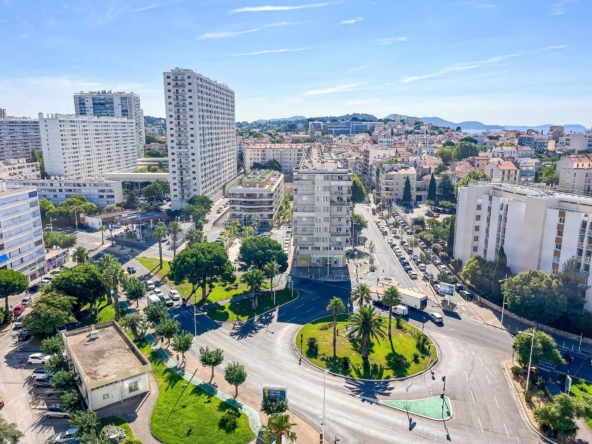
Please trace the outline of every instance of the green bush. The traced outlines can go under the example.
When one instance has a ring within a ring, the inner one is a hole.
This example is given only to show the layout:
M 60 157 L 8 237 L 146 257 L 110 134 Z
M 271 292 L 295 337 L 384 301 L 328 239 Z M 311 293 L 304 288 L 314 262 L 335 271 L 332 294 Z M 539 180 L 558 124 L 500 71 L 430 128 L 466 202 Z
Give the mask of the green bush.
M 5 309 L 2 307 L 0 307 L 0 325 L 4 323 L 5 317 Z
M 346 356 L 345 358 L 344 356 L 341 362 L 341 367 L 345 370 L 349 370 L 351 367 L 351 362 L 350 358 Z
M 511 369 L 511 371 L 514 377 L 517 378 L 521 377 L 523 374 L 523 370 L 521 367 L 517 366 L 513 366 Z
M 225 411 L 221 418 L 219 423 L 221 428 L 228 430 L 233 430 L 238 427 L 237 418 L 237 414 L 234 410 L 230 409 Z
M 318 348 L 318 341 L 316 337 L 309 337 L 307 340 L 307 346 L 310 351 L 316 351 Z
M 113 425 L 107 425 L 100 431 L 100 437 L 105 443 L 112 444 L 118 444 L 127 438 L 125 431 L 122 427 L 117 426 Z
M 400 317 L 397 317 L 395 322 L 396 324 L 396 328 L 399 329 L 404 329 L 405 323 L 406 323 L 404 319 Z
M 420 354 L 416 352 L 414 352 L 413 357 L 414 362 L 417 363 L 419 362 Z

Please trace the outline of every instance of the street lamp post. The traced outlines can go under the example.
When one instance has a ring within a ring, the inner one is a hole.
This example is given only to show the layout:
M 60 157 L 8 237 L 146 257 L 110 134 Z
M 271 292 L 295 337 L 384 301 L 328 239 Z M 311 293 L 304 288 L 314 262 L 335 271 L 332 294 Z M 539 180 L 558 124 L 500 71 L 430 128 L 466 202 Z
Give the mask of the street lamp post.
M 504 293 L 503 298 L 502 308 L 501 317 L 501 322 L 503 328 L 504 313 L 505 307 L 505 302 L 506 296 Z M 506 281 L 508 278 L 507 273 L 505 277 L 505 278 L 499 281 L 500 284 Z
M 531 342 L 531 346 L 527 376 L 526 391 L 530 390 L 529 389 L 529 382 L 531 367 L 532 356 L 533 352 L 534 342 L 536 331 L 536 323 L 533 330 L 533 333 L 528 333 L 521 331 L 518 333 L 523 334 L 533 337 L 532 338 Z

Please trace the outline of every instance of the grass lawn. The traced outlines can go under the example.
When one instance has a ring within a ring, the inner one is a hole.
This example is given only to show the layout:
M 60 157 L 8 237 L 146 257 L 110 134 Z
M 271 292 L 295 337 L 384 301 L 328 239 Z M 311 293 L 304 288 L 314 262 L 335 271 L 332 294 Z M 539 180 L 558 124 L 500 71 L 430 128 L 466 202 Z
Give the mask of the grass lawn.
M 85 325 L 91 325 L 111 321 L 115 319 L 115 310 L 113 304 L 107 305 L 107 296 L 105 296 L 101 302 L 98 308 L 98 314 L 96 315 L 91 311 L 89 304 L 83 307 L 80 314 L 82 321 Z
M 572 376 L 571 394 L 577 398 L 581 398 L 583 394 L 592 395 L 592 383 L 590 383 L 585 380 L 573 377 Z M 566 376 L 564 375 L 559 375 L 560 386 L 564 389 Z M 588 427 L 592 429 L 592 416 L 585 419 Z
M 251 310 L 251 300 L 248 298 L 208 309 L 206 313 L 211 319 L 219 321 L 226 321 L 247 320 L 274 308 L 272 293 L 264 293 L 259 296 L 259 308 L 255 311 Z M 294 290 L 294 298 L 292 298 L 292 290 L 288 289 L 276 290 L 276 306 L 282 305 L 295 299 L 298 297 L 298 291 Z
M 393 319 L 392 330 L 392 342 L 387 338 L 378 343 L 374 340 L 370 342 L 369 368 L 364 369 L 361 356 L 362 350 L 362 344 L 355 339 L 351 341 L 339 335 L 345 335 L 349 315 L 339 315 L 337 326 L 338 331 L 337 342 L 337 359 L 333 359 L 333 330 L 332 326 L 333 316 L 324 317 L 311 324 L 304 326 L 296 336 L 296 345 L 300 348 L 300 334 L 303 333 L 303 342 L 304 354 L 311 362 L 320 367 L 329 369 L 331 372 L 363 379 L 386 379 L 397 378 L 412 375 L 424 370 L 428 367 L 428 350 L 419 352 L 411 332 L 414 328 L 405 322 L 404 329 L 397 329 Z M 316 337 L 318 341 L 318 351 L 309 350 L 307 346 L 308 337 Z M 346 370 L 343 366 L 343 357 L 349 357 L 351 364 Z M 432 347 L 432 361 L 436 356 L 436 349 Z M 406 362 L 397 363 L 397 358 L 402 362 L 403 357 Z M 388 329 L 388 318 L 384 319 Z M 413 359 L 416 352 L 418 354 L 417 358 Z
M 205 300 L 200 299 L 202 295 L 201 286 L 196 290 L 196 294 L 190 299 L 194 302 L 197 300 L 198 307 L 207 303 L 214 303 L 234 297 L 248 292 L 248 287 L 240 282 L 238 277 L 236 285 L 217 285 L 210 292 Z M 176 289 L 183 297 L 187 298 L 191 293 L 192 285 L 186 281 L 180 284 L 176 284 L 168 280 L 167 276 L 170 270 L 169 261 L 163 261 L 163 268 L 160 269 L 159 259 L 138 257 L 139 262 L 160 278 Z M 269 283 L 264 283 L 263 288 L 269 288 Z
M 158 382 L 159 388 L 159 396 L 151 417 L 151 432 L 158 441 L 165 444 L 192 444 L 196 443 L 205 444 L 246 444 L 255 438 L 254 432 L 250 429 L 248 419 L 245 414 L 241 414 L 237 421 L 237 427 L 233 430 L 228 430 L 219 425 L 220 420 L 225 410 L 236 410 L 231 406 L 188 382 L 166 366 L 151 349 L 149 343 L 145 340 L 135 342 L 142 352 L 149 357 L 152 367 L 152 371 Z
M 113 425 L 121 427 L 125 430 L 126 436 L 129 438 L 135 438 L 132 430 L 128 423 L 119 417 L 111 416 L 112 417 L 107 417 L 99 420 L 99 425 L 98 429 L 99 433 L 105 425 Z

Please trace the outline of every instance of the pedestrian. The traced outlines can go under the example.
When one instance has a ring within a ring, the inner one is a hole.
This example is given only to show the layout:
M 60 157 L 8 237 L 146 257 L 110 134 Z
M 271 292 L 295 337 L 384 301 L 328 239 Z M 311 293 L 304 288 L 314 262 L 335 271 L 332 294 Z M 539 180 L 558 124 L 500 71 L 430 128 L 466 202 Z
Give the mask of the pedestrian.
M 179 365 L 179 354 L 176 355 L 177 365 Z
M 183 357 L 182 363 L 182 367 L 185 368 L 186 364 L 186 357 Z

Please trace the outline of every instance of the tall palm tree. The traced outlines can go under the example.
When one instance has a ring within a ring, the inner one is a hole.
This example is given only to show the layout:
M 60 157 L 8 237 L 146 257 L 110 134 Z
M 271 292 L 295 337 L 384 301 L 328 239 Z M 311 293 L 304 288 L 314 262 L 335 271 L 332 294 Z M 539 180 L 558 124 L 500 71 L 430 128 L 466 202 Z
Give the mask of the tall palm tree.
M 119 291 L 120 287 L 125 285 L 127 281 L 127 276 L 124 271 L 121 267 L 119 263 L 116 265 L 112 265 L 107 268 L 103 271 L 103 278 L 105 282 L 113 292 L 114 294 L 115 321 L 118 321 L 120 318 L 119 295 Z
M 370 241 L 368 245 L 368 250 L 370 254 L 373 254 L 376 250 L 376 246 L 373 241 Z
M 275 413 L 269 417 L 267 426 L 263 426 L 265 444 L 271 444 L 275 438 L 277 444 L 282 444 L 284 438 L 289 441 L 296 442 L 297 438 L 296 434 L 291 428 L 297 425 L 294 423 L 290 423 L 290 419 L 288 414 Z
M 170 223 L 168 233 L 173 236 L 173 247 L 174 257 L 176 257 L 176 243 L 178 234 L 182 231 L 181 225 L 179 222 L 173 221 L 175 222 Z
M 127 330 L 131 330 L 135 340 L 137 341 L 140 337 L 139 333 L 143 330 L 145 322 L 141 315 L 137 313 L 131 313 L 124 316 L 121 320 L 121 326 Z
M 125 236 L 130 242 L 130 247 L 132 252 L 134 251 L 133 248 L 133 242 L 135 238 L 136 240 L 136 234 L 134 230 L 127 231 Z
M 77 247 L 72 256 L 74 261 L 79 265 L 89 261 L 90 257 L 88 252 L 85 247 L 80 246 L 78 247 Z
M 371 306 L 360 307 L 359 312 L 350 315 L 350 320 L 353 325 L 353 335 L 361 340 L 363 345 L 362 357 L 363 361 L 368 359 L 370 341 L 373 337 L 378 342 L 386 337 L 384 330 L 385 327 L 383 318 L 376 315 L 375 308 Z
M 104 232 L 108 229 L 103 225 L 102 224 L 99 228 L 99 230 L 101 233 L 102 241 L 101 245 L 104 245 Z
M 358 302 L 358 305 L 360 308 L 367 303 L 371 303 L 372 299 L 370 288 L 366 284 L 362 284 L 357 287 L 351 292 L 351 298 L 352 302 Z
M 273 261 L 265 265 L 264 265 L 263 269 L 266 275 L 270 280 L 270 287 L 272 291 L 274 304 L 275 306 L 275 290 L 273 284 L 274 277 L 280 272 L 280 267 L 274 259 Z
M 245 273 L 241 278 L 241 282 L 245 284 L 249 289 L 251 296 L 252 310 L 256 310 L 258 307 L 258 294 L 262 285 L 264 281 L 264 274 L 262 270 L 258 269 Z
M 334 296 L 327 307 L 327 311 L 333 311 L 334 324 L 333 327 L 333 346 L 334 358 L 336 355 L 336 347 L 337 325 L 337 315 L 345 310 L 345 308 L 342 299 Z
M 202 231 L 192 228 L 188 230 L 185 236 L 185 237 L 189 245 L 192 245 L 196 243 L 200 243 L 202 242 L 204 233 Z
M 166 237 L 167 233 L 167 229 L 165 224 L 162 221 L 157 223 L 154 229 L 153 236 L 153 238 L 158 240 L 159 251 L 160 261 L 160 268 L 162 269 L 163 265 L 162 246 L 162 240 Z
M 389 337 L 391 336 L 392 312 L 393 306 L 396 306 L 400 304 L 402 300 L 401 296 L 400 296 L 398 288 L 394 287 L 390 287 L 385 293 L 383 297 L 383 303 L 389 307 L 389 318 L 388 333 Z
M 102 274 L 104 274 L 105 270 L 112 266 L 120 266 L 119 262 L 116 257 L 110 254 L 106 254 L 106 255 L 99 259 L 97 263 L 99 269 Z M 110 291 L 107 294 L 107 304 L 113 304 Z

